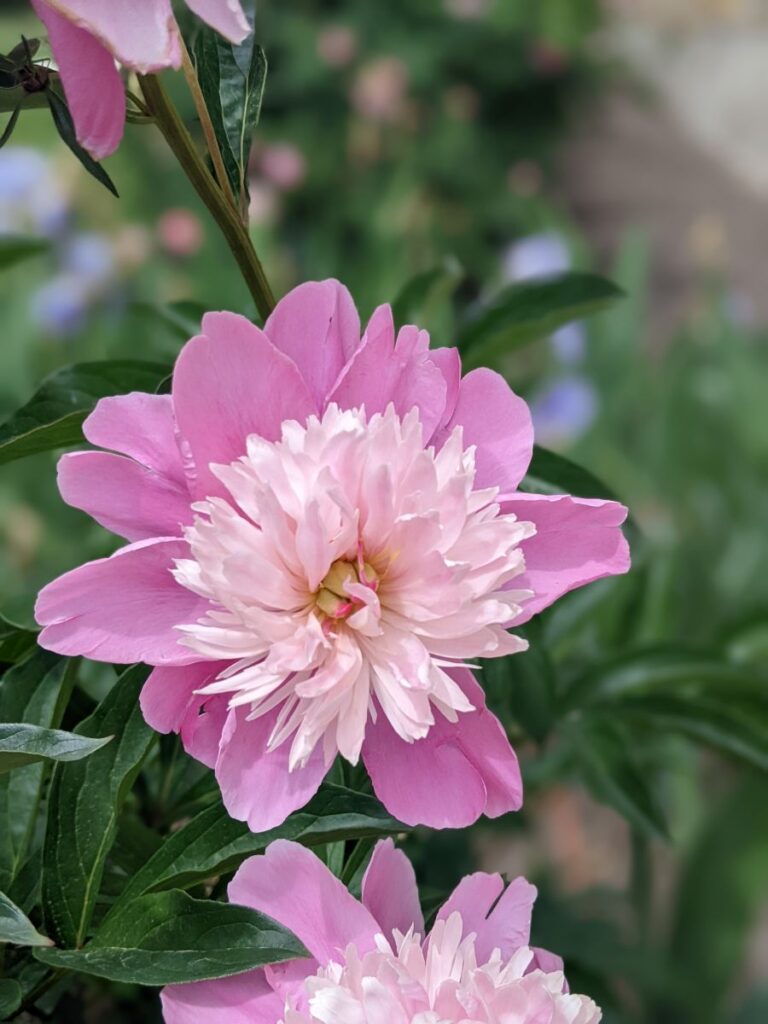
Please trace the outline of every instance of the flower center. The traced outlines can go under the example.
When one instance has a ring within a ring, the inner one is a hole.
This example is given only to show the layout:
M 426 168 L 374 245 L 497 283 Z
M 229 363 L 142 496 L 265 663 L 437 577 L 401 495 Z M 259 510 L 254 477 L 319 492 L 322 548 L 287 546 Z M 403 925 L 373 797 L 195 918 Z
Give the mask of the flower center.
M 334 620 L 346 619 L 351 613 L 363 607 L 364 602 L 348 591 L 351 584 L 355 590 L 355 585 L 361 585 L 376 593 L 379 585 L 379 575 L 370 564 L 361 560 L 357 563 L 337 559 L 321 582 L 315 596 L 316 608 L 329 619 Z

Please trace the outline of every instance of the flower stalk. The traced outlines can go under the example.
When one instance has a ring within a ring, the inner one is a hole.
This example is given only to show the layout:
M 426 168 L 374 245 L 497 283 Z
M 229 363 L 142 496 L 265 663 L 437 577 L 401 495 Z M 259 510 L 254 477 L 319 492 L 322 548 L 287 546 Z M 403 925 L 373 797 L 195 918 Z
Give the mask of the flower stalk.
M 233 254 L 261 316 L 266 319 L 275 305 L 275 299 L 261 263 L 254 249 L 250 236 L 235 207 L 219 186 L 207 167 L 186 127 L 157 75 L 139 76 L 140 87 L 149 111 L 191 183 L 219 226 Z

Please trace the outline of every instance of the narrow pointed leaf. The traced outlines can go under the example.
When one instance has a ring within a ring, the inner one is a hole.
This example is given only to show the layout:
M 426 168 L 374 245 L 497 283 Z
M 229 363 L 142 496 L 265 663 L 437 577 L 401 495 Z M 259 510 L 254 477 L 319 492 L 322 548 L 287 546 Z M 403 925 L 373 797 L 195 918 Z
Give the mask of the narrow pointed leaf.
M 79 950 L 36 950 L 37 959 L 48 965 L 93 975 L 115 981 L 157 986 L 190 982 L 235 975 L 263 965 L 306 956 L 306 950 L 292 934 L 271 919 L 249 908 L 211 901 L 196 900 L 179 890 L 142 896 L 128 904 L 106 922 L 87 946 Z
M 134 361 L 112 361 L 75 364 L 57 371 L 46 379 L 32 398 L 0 427 L 0 464 L 41 452 L 75 444 L 82 442 L 81 425 L 101 397 L 117 394 L 122 394 L 135 390 L 153 392 L 157 386 L 168 374 L 168 368 L 159 364 Z
M 114 735 L 114 741 L 83 762 L 57 766 L 54 772 L 49 799 L 48 823 L 44 847 L 43 878 L 43 898 L 48 930 L 62 946 L 81 946 L 86 938 L 103 874 L 105 861 L 115 837 L 118 814 L 153 740 L 154 734 L 144 722 L 139 705 L 139 694 L 148 672 L 143 666 L 134 666 L 123 673 L 94 713 L 77 728 L 78 735 L 99 739 Z
M 94 160 L 90 155 L 77 141 L 75 125 L 66 102 L 50 85 L 44 92 L 47 100 L 57 132 L 62 140 L 77 158 L 86 171 L 109 190 L 115 197 L 119 198 L 117 190 L 112 180 L 101 164 Z
M 30 258 L 46 252 L 50 249 L 50 244 L 47 239 L 18 235 L 8 234 L 10 235 L 0 235 L 0 269 L 9 268 Z
M 0 891 L 0 943 L 10 943 L 15 945 L 32 947 L 39 946 L 52 946 L 51 940 L 39 933 L 26 916 L 4 893 Z
M 89 756 L 108 743 L 111 738 L 93 739 L 65 731 L 48 729 L 22 723 L 0 723 L 0 773 L 6 772 L 42 761 L 55 762 L 71 762 L 78 761 Z

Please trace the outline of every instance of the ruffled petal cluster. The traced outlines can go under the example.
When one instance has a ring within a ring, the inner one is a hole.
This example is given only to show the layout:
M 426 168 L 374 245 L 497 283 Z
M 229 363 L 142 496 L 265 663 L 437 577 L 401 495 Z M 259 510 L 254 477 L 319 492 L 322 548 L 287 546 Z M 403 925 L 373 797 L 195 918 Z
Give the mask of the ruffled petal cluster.
M 46 28 L 75 125 L 78 142 L 99 160 L 115 151 L 122 137 L 126 110 L 124 87 L 116 63 L 144 74 L 181 66 L 181 46 L 179 29 L 169 0 L 31 0 L 32 6 Z M 187 0 L 187 7 L 232 42 L 241 43 L 251 30 L 239 0 Z
M 627 510 L 613 502 L 519 492 L 534 442 L 527 405 L 491 370 L 476 370 L 463 377 L 456 349 L 430 349 L 426 333 L 408 325 L 396 333 L 389 306 L 376 309 L 363 334 L 352 299 L 337 281 L 304 284 L 282 299 L 262 330 L 234 313 L 211 313 L 177 359 L 171 395 L 134 394 L 101 400 L 84 425 L 85 437 L 100 450 L 66 454 L 58 467 L 63 498 L 129 542 L 111 557 L 83 565 L 43 588 L 36 609 L 43 647 L 114 663 L 144 662 L 155 667 L 141 696 L 144 715 L 156 730 L 179 732 L 188 752 L 215 769 L 227 810 L 259 832 L 274 826 L 312 797 L 337 751 L 353 762 L 361 755 L 378 797 L 405 823 L 458 828 L 520 807 L 522 791 L 517 759 L 465 661 L 512 652 L 523 646 L 507 629 L 524 622 L 565 592 L 603 576 L 627 571 L 630 556 L 620 528 Z
M 230 887 L 230 899 L 266 913 L 297 933 L 310 952 L 310 958 L 274 966 L 234 978 L 167 988 L 161 995 L 166 1024 L 213 1024 L 223 1018 L 243 1024 L 507 1024 L 598 1024 L 602 1013 L 589 997 L 570 993 L 564 979 L 562 962 L 556 955 L 529 946 L 530 924 L 536 889 L 520 877 L 505 888 L 501 876 L 479 873 L 466 877 L 439 911 L 434 925 L 426 936 L 413 871 L 407 858 L 388 839 L 377 844 L 363 880 L 360 904 L 313 854 L 293 842 L 272 843 L 264 856 L 251 859 L 240 868 Z M 280 879 L 291 877 L 291 887 L 280 887 Z

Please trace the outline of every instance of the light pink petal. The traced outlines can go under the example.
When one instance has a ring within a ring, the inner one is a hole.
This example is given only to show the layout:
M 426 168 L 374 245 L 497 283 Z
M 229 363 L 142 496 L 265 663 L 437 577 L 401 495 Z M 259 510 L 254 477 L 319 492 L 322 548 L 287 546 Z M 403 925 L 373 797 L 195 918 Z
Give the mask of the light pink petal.
M 186 486 L 168 478 L 128 458 L 110 453 L 85 451 L 67 454 L 58 462 L 58 486 L 63 499 L 68 504 L 84 511 L 108 530 L 131 541 L 180 534 L 183 526 L 193 521 L 189 494 Z
M 182 485 L 187 485 L 184 469 L 176 437 L 176 424 L 171 396 L 146 394 L 142 392 L 133 392 L 128 394 L 101 399 L 82 425 L 84 435 L 91 444 L 129 456 L 141 464 Z
M 35 11 L 46 27 L 52 51 L 58 67 L 67 102 L 74 122 L 78 141 L 95 159 L 100 160 L 114 152 L 122 139 L 126 112 L 126 103 L 123 83 L 111 54 L 90 32 L 75 25 L 44 0 L 32 0 Z
M 76 25 L 97 37 L 121 64 L 145 74 L 181 65 L 181 53 L 178 29 L 169 0 L 132 0 L 126 2 L 111 0 L 46 0 L 49 4 Z
M 537 893 L 536 888 L 520 876 L 505 888 L 501 875 L 478 872 L 463 879 L 437 914 L 437 920 L 447 919 L 452 912 L 460 912 L 464 925 L 464 935 L 475 931 L 478 962 L 482 964 L 489 959 L 494 949 L 501 949 L 502 961 L 511 958 L 515 951 L 529 942 L 532 911 Z
M 87 563 L 65 574 L 43 588 L 38 597 L 35 612 L 38 623 L 44 627 L 38 640 L 44 648 L 66 656 L 83 655 L 99 661 L 122 663 L 145 662 L 152 665 L 183 665 L 198 661 L 199 655 L 178 643 L 177 625 L 197 621 L 210 606 L 208 602 L 179 585 L 171 575 L 174 559 L 190 557 L 188 545 L 175 537 L 128 545 L 110 557 Z
M 186 344 L 177 360 L 173 377 L 173 401 L 182 443 L 189 446 L 191 487 L 197 497 L 219 495 L 226 496 L 228 492 L 210 470 L 210 463 L 227 464 L 246 454 L 246 437 L 255 433 L 271 441 L 280 438 L 282 421 L 294 419 L 304 422 L 316 407 L 295 364 L 275 347 L 263 332 L 244 317 L 231 313 L 209 313 L 203 319 L 203 333 Z
M 521 615 L 515 620 L 516 624 L 523 623 L 567 592 L 603 577 L 627 572 L 630 566 L 629 546 L 620 528 L 627 515 L 627 509 L 619 503 L 595 499 L 582 499 L 565 496 L 547 496 L 520 493 L 500 498 L 502 512 L 516 514 L 520 520 L 532 521 L 536 526 L 536 534 L 522 543 L 527 571 L 509 584 L 512 589 L 531 589 L 535 596 L 527 602 Z
M 273 1024 L 280 1019 L 284 1011 L 284 1003 L 267 982 L 264 971 L 259 969 L 242 974 L 222 979 L 165 987 L 160 995 L 165 1024 L 223 1024 L 223 1016 L 228 1024 Z
M 247 720 L 248 708 L 241 707 L 230 711 L 223 733 L 215 772 L 221 788 L 223 801 L 230 815 L 238 820 L 246 821 L 253 832 L 262 832 L 279 825 L 295 810 L 304 806 L 317 790 L 327 771 L 321 750 L 322 744 L 318 744 L 306 765 L 289 772 L 288 764 L 290 740 L 268 753 L 267 744 L 278 713 L 277 709 L 252 721 Z
M 250 858 L 241 865 L 227 889 L 230 902 L 251 907 L 271 917 L 295 934 L 318 961 L 323 964 L 338 958 L 339 952 L 352 942 L 361 954 L 373 948 L 375 935 L 380 931 L 378 924 L 368 911 L 329 870 L 316 855 L 299 844 L 284 840 L 271 843 L 264 855 Z
M 380 926 L 384 934 L 389 937 L 395 928 L 405 934 L 412 926 L 417 933 L 424 934 L 424 921 L 420 905 L 415 872 L 409 859 L 402 851 L 396 848 L 392 839 L 388 838 L 377 842 L 362 881 L 361 894 L 362 903 L 369 910 Z
M 140 694 L 140 705 L 146 722 L 158 732 L 165 733 L 180 731 L 187 715 L 191 710 L 199 708 L 208 698 L 195 692 L 213 679 L 228 663 L 201 661 L 185 666 L 167 666 L 155 668 L 149 676 Z
M 186 0 L 188 7 L 199 17 L 233 43 L 241 43 L 252 30 L 238 0 Z
M 426 738 L 408 744 L 397 736 L 384 715 L 380 713 L 375 724 L 369 724 L 363 749 L 363 756 L 377 796 L 392 814 L 409 825 L 423 824 L 433 828 L 460 828 L 473 824 L 483 813 L 492 818 L 522 806 L 522 783 L 517 759 L 498 720 L 484 705 L 483 693 L 469 671 L 461 669 L 450 673 L 463 688 L 476 710 L 460 714 L 456 723 L 451 723 L 438 712 Z
M 429 359 L 428 336 L 414 327 L 403 327 L 396 338 L 391 307 L 383 304 L 374 312 L 359 347 L 343 370 L 328 397 L 343 408 L 355 408 L 364 404 L 368 417 L 384 411 L 391 402 L 400 416 L 407 414 L 414 406 L 418 408 L 426 439 L 430 437 L 442 417 L 446 399 L 446 382 L 440 369 Z
M 341 370 L 360 345 L 360 328 L 359 317 L 352 298 L 347 289 L 335 279 L 318 282 L 309 282 L 298 286 L 281 299 L 265 324 L 265 332 L 276 347 L 291 359 L 299 368 L 318 408 L 322 407 Z
M 433 439 L 438 446 L 456 425 L 463 426 L 464 446 L 476 445 L 476 489 L 497 486 L 503 491 L 513 491 L 527 471 L 533 448 L 533 428 L 529 409 L 525 401 L 514 393 L 501 375 L 489 369 L 481 368 L 472 371 L 461 380 L 456 406 L 452 416 L 442 431 Z

